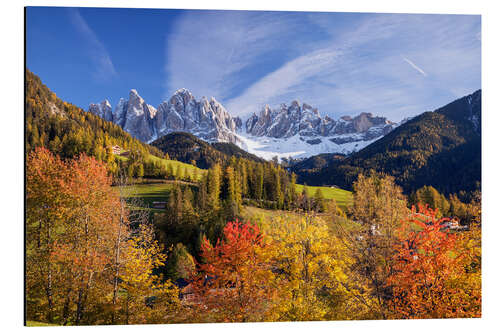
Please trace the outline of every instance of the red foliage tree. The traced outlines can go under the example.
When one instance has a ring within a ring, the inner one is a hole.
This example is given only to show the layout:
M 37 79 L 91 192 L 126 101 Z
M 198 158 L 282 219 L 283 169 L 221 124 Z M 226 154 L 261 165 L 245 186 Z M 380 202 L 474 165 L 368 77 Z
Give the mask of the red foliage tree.
M 224 238 L 217 241 L 216 245 L 212 246 L 208 240 L 204 239 L 201 248 L 202 262 L 199 266 L 198 273 L 193 284 L 196 297 L 195 304 L 203 309 L 204 315 L 198 320 L 219 321 L 248 321 L 265 320 L 266 314 L 269 310 L 269 303 L 274 292 L 269 288 L 269 280 L 272 275 L 269 266 L 266 262 L 266 246 L 263 241 L 263 236 L 257 225 L 245 224 L 236 221 L 227 223 L 223 231 Z
M 394 274 L 389 277 L 388 284 L 392 289 L 394 299 L 390 302 L 396 318 L 440 318 L 473 317 L 480 316 L 481 301 L 480 288 L 477 283 L 480 274 L 471 274 L 467 269 L 468 263 L 466 249 L 460 246 L 458 235 L 447 231 L 443 224 L 449 219 L 443 218 L 436 218 L 437 211 L 420 205 L 418 211 L 413 207 L 411 216 L 402 223 L 397 233 L 398 241 L 396 248 Z

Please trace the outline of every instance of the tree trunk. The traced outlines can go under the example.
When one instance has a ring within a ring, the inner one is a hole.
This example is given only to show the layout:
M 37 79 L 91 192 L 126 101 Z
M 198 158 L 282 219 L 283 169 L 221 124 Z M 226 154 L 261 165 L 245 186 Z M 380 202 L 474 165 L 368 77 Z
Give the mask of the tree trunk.
M 73 288 L 68 288 L 68 290 L 66 294 L 66 297 L 63 308 L 63 325 L 67 325 L 68 324 L 69 316 L 69 306 L 71 298 L 70 297 L 72 289 Z

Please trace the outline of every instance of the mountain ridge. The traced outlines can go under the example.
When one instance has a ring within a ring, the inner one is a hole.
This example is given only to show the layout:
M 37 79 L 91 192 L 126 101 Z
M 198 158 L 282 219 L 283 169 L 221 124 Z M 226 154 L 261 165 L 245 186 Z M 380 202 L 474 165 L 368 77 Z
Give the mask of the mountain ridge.
M 156 108 L 146 103 L 135 89 L 131 89 L 128 100 L 121 98 L 113 110 L 109 102 L 105 100 L 98 104 L 90 104 L 88 111 L 119 125 L 126 131 L 143 142 L 150 143 L 167 134 L 181 131 L 190 133 L 208 142 L 231 142 L 252 153 L 269 160 L 273 157 L 305 157 L 318 153 L 350 153 L 364 147 L 374 140 L 388 133 L 399 125 L 383 117 L 374 116 L 370 113 L 364 112 L 354 117 L 344 116 L 336 121 L 328 116 L 322 117 L 317 109 L 306 103 L 301 104 L 295 99 L 289 106 L 283 102 L 278 109 L 272 109 L 269 105 L 265 105 L 259 114 L 254 113 L 244 123 L 240 117 L 234 117 L 213 97 L 197 100 L 187 88 L 181 88 L 176 91 L 169 100 L 163 102 Z M 292 140 L 290 147 L 282 140 Z M 269 140 L 275 140 L 276 145 L 268 145 Z M 297 147 L 301 147 L 297 152 Z
M 344 158 L 338 159 L 331 159 L 323 158 L 323 167 L 319 170 L 309 171 L 297 164 L 290 169 L 298 175 L 298 180 L 312 185 L 327 184 L 334 184 L 344 188 L 349 189 L 359 173 L 367 174 L 372 170 L 394 176 L 397 182 L 406 192 L 410 192 L 424 185 L 431 185 L 445 193 L 476 190 L 481 181 L 481 89 L 476 92 L 458 99 L 431 112 L 425 112 L 413 118 L 363 149 Z M 314 161 L 316 165 L 322 165 L 318 161 Z

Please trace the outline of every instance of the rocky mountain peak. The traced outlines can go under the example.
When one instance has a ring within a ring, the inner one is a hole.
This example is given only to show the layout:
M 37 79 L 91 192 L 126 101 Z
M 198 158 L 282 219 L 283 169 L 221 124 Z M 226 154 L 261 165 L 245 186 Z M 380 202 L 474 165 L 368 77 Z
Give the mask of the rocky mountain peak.
M 170 99 L 169 102 L 173 104 L 177 103 L 178 105 L 182 105 L 184 106 L 195 100 L 195 98 L 189 90 L 185 88 L 181 88 L 181 89 L 176 90 Z
M 131 89 L 129 93 L 129 99 L 136 98 L 141 98 L 136 89 Z
M 105 99 L 102 103 L 101 101 L 101 105 L 103 105 L 103 106 L 108 108 L 112 108 L 111 105 L 111 104 L 108 99 Z
M 129 103 L 144 103 L 144 99 L 140 96 L 136 89 L 131 89 L 129 93 Z
M 241 131 L 243 123 L 242 119 L 238 116 L 234 118 L 233 118 L 236 128 L 237 131 Z
M 183 95 L 181 96 L 187 95 L 192 96 L 191 92 L 187 89 L 185 88 L 181 88 L 177 90 L 176 90 L 173 95 L 173 96 L 178 95 Z
M 172 132 L 188 132 L 208 141 L 222 141 L 235 143 L 239 140 L 235 134 L 237 127 L 237 123 L 220 103 L 214 97 L 208 98 L 204 97 L 198 102 L 188 89 L 183 88 L 177 90 L 168 100 L 161 103 L 157 109 L 146 103 L 135 89 L 130 90 L 128 100 L 121 98 L 113 111 L 110 106 L 105 108 L 109 114 L 108 120 L 114 122 L 135 137 L 145 142 L 151 142 L 159 137 Z M 102 117 L 104 113 L 99 105 L 91 104 L 88 110 Z M 241 118 L 238 124 L 241 128 Z
M 112 108 L 110 102 L 106 99 L 101 102 L 102 103 L 96 104 L 90 104 L 89 107 L 89 112 L 90 112 L 102 118 L 107 121 L 112 121 Z
M 257 117 L 255 113 L 245 122 L 247 133 L 255 137 L 288 138 L 294 136 L 298 136 L 303 138 L 308 142 L 321 142 L 321 140 L 313 138 L 326 137 L 331 141 L 340 144 L 356 141 L 367 141 L 384 134 L 393 129 L 396 125 L 383 117 L 375 117 L 370 113 L 364 112 L 354 117 L 348 116 L 342 116 L 338 122 L 328 116 L 322 117 L 317 109 L 306 103 L 300 104 L 298 100 L 293 100 L 288 107 L 286 104 L 281 104 L 279 108 L 273 109 L 266 104 Z

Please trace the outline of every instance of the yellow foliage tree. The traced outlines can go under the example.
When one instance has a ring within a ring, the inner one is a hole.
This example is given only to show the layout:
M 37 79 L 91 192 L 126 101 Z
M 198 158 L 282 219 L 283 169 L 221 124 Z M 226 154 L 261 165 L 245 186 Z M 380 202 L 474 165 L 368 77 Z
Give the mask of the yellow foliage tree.
M 355 313 L 349 310 L 356 296 L 357 291 L 349 290 L 347 273 L 350 260 L 346 255 L 346 248 L 342 242 L 332 235 L 327 225 L 322 219 L 307 216 L 298 220 L 292 221 L 291 219 L 277 218 L 268 223 L 263 227 L 272 245 L 268 249 L 274 277 L 273 284 L 279 291 L 279 298 L 275 305 L 273 320 L 297 321 L 308 320 L 321 320 L 354 319 Z
M 178 290 L 169 280 L 163 281 L 160 275 L 154 274 L 154 270 L 163 266 L 167 256 L 162 252 L 162 248 L 154 238 L 154 232 L 150 225 L 141 225 L 132 237 L 128 240 L 124 255 L 126 259 L 120 273 L 120 282 L 121 321 L 125 324 L 164 323 L 173 322 L 176 313 L 180 306 L 178 295 Z

